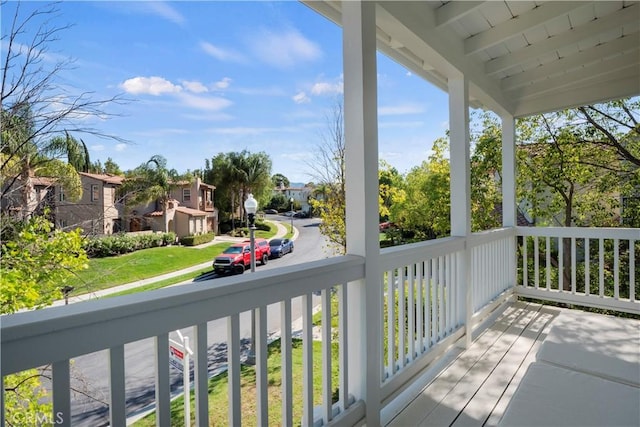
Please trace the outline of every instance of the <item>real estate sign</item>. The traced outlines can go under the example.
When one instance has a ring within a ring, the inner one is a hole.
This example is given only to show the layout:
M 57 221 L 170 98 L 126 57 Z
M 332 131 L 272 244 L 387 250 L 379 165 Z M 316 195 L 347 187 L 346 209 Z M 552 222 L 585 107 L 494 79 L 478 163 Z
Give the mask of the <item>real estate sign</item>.
M 184 352 L 173 345 L 169 345 L 169 364 L 179 371 L 183 372 L 184 368 Z

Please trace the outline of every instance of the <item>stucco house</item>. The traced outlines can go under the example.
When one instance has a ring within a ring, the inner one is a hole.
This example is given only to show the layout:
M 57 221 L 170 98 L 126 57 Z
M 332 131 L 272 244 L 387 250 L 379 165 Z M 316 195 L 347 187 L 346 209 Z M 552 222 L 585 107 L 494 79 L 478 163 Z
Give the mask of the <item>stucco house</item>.
M 313 188 L 305 185 L 303 186 L 291 186 L 287 187 L 282 182 L 279 186 L 275 187 L 273 191 L 273 195 L 282 194 L 289 202 L 292 198 L 295 204 L 300 206 L 300 209 L 305 212 L 309 212 L 310 209 L 309 198 L 313 191 Z
M 125 177 L 108 174 L 98 174 L 79 172 L 82 185 L 82 197 L 78 202 L 72 202 L 67 200 L 63 189 L 60 185 L 56 185 L 54 198 L 55 214 L 55 223 L 57 228 L 79 227 L 89 234 L 110 234 L 122 231 L 123 206 L 117 195 L 117 191 Z
M 191 181 L 178 181 L 169 194 L 170 198 L 166 202 L 166 215 L 159 199 L 149 204 L 137 206 L 131 209 L 127 219 L 127 231 L 141 231 L 145 230 L 162 231 L 167 230 L 175 233 L 179 237 L 210 232 L 217 232 L 218 222 L 218 210 L 214 207 L 213 194 L 215 186 L 204 183 L 199 177 Z

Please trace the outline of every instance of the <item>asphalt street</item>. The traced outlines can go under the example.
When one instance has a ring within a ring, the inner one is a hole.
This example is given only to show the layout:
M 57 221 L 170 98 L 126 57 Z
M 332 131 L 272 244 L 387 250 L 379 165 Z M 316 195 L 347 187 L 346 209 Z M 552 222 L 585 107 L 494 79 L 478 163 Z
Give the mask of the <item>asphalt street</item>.
M 72 425 L 89 427 L 109 425 L 108 402 L 109 388 L 108 353 L 106 350 L 75 358 L 72 364 Z M 154 401 L 155 367 L 154 339 L 150 338 L 125 345 L 126 392 L 127 408 L 129 416 L 143 413 L 150 408 Z M 326 241 L 319 231 L 319 220 L 294 218 L 293 223 L 299 233 L 294 246 L 294 252 L 278 259 L 272 259 L 264 266 L 257 266 L 257 271 L 310 262 L 330 256 Z M 208 323 L 208 332 L 209 372 L 212 374 L 220 370 L 226 363 L 226 347 L 227 327 L 225 318 Z M 244 352 L 248 351 L 251 333 L 250 311 L 240 315 L 241 343 Z M 270 334 L 280 330 L 280 314 L 279 303 L 268 307 L 267 321 Z M 171 378 L 172 390 L 176 393 L 181 390 L 182 373 L 171 367 Z M 216 274 L 208 271 L 191 282 L 185 282 L 179 286 L 196 286 L 203 281 L 216 280 Z M 301 312 L 301 302 L 295 298 L 292 302 L 292 318 L 297 319 Z M 278 220 L 284 223 L 290 223 L 291 219 L 281 216 L 270 216 L 270 219 Z M 192 339 L 192 327 L 180 331 Z M 169 338 L 178 341 L 177 333 L 171 333 Z M 245 274 L 251 274 L 248 270 Z

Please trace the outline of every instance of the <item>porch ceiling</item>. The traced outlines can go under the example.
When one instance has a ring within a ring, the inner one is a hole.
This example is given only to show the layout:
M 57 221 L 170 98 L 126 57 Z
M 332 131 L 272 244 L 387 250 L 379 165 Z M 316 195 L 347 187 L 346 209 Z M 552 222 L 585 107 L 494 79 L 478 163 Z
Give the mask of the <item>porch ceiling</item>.
M 413 72 L 446 91 L 448 79 L 462 72 L 469 79 L 470 101 L 473 107 L 485 107 L 500 113 L 522 116 L 632 96 L 640 95 L 640 1 L 378 1 L 376 9 L 378 49 Z M 321 14 L 339 24 L 341 20 L 341 2 L 330 0 L 320 1 L 312 0 L 303 2 Z

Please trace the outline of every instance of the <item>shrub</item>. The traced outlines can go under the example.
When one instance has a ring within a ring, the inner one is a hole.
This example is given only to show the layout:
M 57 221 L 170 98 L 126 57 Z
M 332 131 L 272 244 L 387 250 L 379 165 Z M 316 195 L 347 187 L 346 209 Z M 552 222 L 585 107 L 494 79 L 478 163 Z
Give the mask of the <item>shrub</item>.
M 215 233 L 207 233 L 206 234 L 194 235 L 187 236 L 180 238 L 180 244 L 187 246 L 196 246 L 202 244 L 207 243 L 211 241 L 215 238 Z
M 106 236 L 86 239 L 83 243 L 83 247 L 89 257 L 93 258 L 108 257 L 133 252 L 139 250 L 169 245 L 175 242 L 176 236 L 174 232 L 168 233 L 158 233 L 130 234 L 122 233 Z

